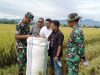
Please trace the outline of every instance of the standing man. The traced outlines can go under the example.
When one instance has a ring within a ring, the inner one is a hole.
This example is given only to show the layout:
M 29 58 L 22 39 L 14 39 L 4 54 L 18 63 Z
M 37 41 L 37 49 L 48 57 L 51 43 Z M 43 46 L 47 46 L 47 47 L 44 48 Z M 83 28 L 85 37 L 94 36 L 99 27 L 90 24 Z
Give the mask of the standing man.
M 51 19 L 47 18 L 45 22 L 45 25 L 47 26 L 45 26 L 41 29 L 39 34 L 41 38 L 42 37 L 47 39 L 51 33 L 52 31 L 50 27 L 51 23 Z
M 47 25 L 43 27 L 40 31 L 39 36 L 44 38 L 47 39 L 48 39 L 48 38 L 52 31 L 50 27 L 51 23 L 51 19 L 47 18 L 45 21 L 45 25 Z M 47 56 L 47 62 L 48 60 L 48 55 Z M 48 40 L 48 44 L 49 46 L 49 42 Z M 47 64 L 46 67 L 47 69 Z M 48 50 L 47 53 L 48 54 Z M 48 48 L 49 48 L 49 47 L 48 46 Z
M 41 16 L 38 20 L 37 26 L 33 26 L 30 33 L 31 34 L 35 37 L 39 36 L 40 31 L 44 24 L 44 20 Z
M 33 20 L 34 17 L 32 13 L 31 12 L 27 12 L 25 15 L 25 18 L 17 25 L 16 26 L 16 34 L 15 39 L 16 37 L 16 42 L 17 56 L 18 63 L 19 71 L 19 75 L 23 75 L 23 68 L 26 64 L 26 60 L 27 62 L 26 58 L 27 46 L 27 42 L 26 41 L 27 37 L 31 36 L 29 35 L 30 31 L 29 23 Z
M 63 43 L 64 37 L 63 33 L 59 30 L 59 26 L 60 24 L 58 20 L 54 20 L 51 22 L 51 26 L 52 32 L 48 38 L 48 41 L 50 41 L 49 49 L 49 53 L 51 60 L 51 65 L 53 70 L 55 70 L 55 74 L 58 75 L 62 75 L 61 61 L 62 53 Z M 60 62 L 60 65 L 57 63 Z M 54 75 L 53 73 L 52 75 Z
M 81 59 L 84 60 L 85 60 L 84 53 L 84 36 L 83 32 L 79 26 L 79 24 L 78 23 L 81 18 L 80 15 L 79 17 L 77 13 L 72 13 L 68 15 L 68 17 L 67 21 L 69 26 L 73 28 L 73 29 L 70 35 L 67 46 L 67 56 L 68 60 L 67 58 L 68 68 L 68 75 L 78 75 L 79 69 L 79 64 Z

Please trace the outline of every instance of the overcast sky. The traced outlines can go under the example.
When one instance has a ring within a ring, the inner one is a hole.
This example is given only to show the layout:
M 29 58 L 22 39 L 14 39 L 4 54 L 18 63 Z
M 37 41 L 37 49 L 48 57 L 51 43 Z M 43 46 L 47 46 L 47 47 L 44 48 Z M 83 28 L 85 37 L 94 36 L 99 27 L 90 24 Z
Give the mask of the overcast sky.
M 100 0 L 0 0 L 0 18 L 22 18 L 27 11 L 29 11 L 33 13 L 35 17 L 42 17 L 49 18 L 47 17 L 54 19 L 66 19 L 68 14 L 74 12 L 76 12 L 85 19 L 91 19 L 95 20 L 100 21 Z

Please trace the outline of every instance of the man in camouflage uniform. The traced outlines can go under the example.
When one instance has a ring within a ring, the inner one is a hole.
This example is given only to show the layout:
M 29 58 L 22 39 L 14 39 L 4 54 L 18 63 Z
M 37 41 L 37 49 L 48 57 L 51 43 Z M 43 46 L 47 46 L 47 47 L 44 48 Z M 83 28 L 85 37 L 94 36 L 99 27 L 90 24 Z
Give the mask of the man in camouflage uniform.
M 19 69 L 19 75 L 23 75 L 23 67 L 25 66 L 26 62 L 26 58 L 27 46 L 27 42 L 26 41 L 27 37 L 32 36 L 28 34 L 30 34 L 30 29 L 29 24 L 33 19 L 34 17 L 32 13 L 28 12 L 25 14 L 25 18 L 17 25 L 16 26 L 16 38 L 15 36 L 16 40 L 16 44 L 17 54 L 18 65 Z
M 68 71 L 68 75 L 78 75 L 79 68 L 79 64 L 81 60 L 84 60 L 85 62 L 84 51 L 84 37 L 83 32 L 79 26 L 79 24 L 78 23 L 81 17 L 77 15 L 79 14 L 76 13 L 72 13 L 68 15 L 68 17 L 67 21 L 69 26 L 73 28 L 72 33 L 70 35 L 67 46 L 67 57 Z

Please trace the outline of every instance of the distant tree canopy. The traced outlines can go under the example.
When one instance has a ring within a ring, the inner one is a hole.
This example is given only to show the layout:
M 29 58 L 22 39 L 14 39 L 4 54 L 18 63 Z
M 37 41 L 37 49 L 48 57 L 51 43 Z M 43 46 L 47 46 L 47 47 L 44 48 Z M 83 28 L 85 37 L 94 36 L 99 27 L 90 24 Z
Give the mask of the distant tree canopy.
M 95 25 L 94 28 L 100 28 L 100 27 Z
M 62 27 L 67 27 L 69 26 L 65 24 L 61 24 Z
M 0 21 L 0 23 L 5 24 L 13 24 L 17 23 L 13 20 L 6 20 L 4 21 Z

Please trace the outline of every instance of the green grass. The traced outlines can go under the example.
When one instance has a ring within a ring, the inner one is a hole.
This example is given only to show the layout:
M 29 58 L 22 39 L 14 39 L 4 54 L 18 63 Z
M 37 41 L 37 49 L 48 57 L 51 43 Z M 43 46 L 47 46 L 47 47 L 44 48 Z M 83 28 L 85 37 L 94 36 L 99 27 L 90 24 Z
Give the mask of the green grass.
M 0 24 L 0 68 L 1 66 L 0 71 L 0 75 L 17 75 L 18 73 L 18 66 L 13 64 L 17 63 L 16 62 L 16 57 L 15 42 L 15 37 L 14 39 L 15 35 L 14 37 L 15 33 L 15 25 L 11 25 L 7 24 L 8 25 L 2 24 Z M 100 60 L 99 62 L 100 58 L 100 45 L 99 47 L 100 43 L 100 29 L 92 28 L 93 29 L 89 28 L 83 28 L 84 33 L 85 37 L 85 52 L 86 56 L 89 61 L 89 66 L 85 66 L 81 64 L 80 65 L 80 70 L 79 75 L 100 75 Z M 60 27 L 60 29 L 64 34 L 65 39 L 64 40 L 64 49 L 65 47 L 64 52 L 63 60 L 64 62 L 62 63 L 66 63 L 65 60 L 66 59 L 65 55 L 67 50 L 66 48 L 67 40 L 70 34 L 72 29 L 68 27 Z M 49 74 L 51 71 L 49 66 L 49 68 Z M 68 66 L 63 66 L 66 67 Z
M 18 75 L 18 66 L 16 65 L 11 65 L 13 66 L 9 66 L 2 69 L 1 67 L 0 71 L 0 75 Z

